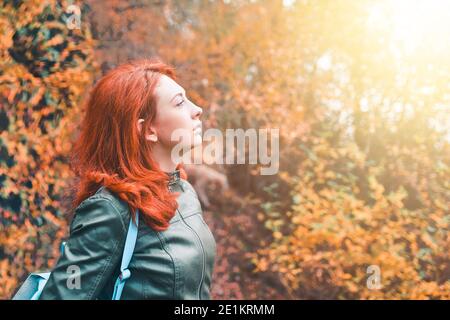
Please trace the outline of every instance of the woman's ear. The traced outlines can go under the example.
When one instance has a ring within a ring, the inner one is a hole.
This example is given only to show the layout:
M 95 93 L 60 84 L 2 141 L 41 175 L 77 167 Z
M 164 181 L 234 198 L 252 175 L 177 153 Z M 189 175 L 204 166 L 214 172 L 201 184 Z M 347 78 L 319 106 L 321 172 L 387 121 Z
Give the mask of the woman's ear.
M 153 130 L 152 133 L 146 136 L 146 139 L 154 142 L 157 142 L 158 139 L 156 133 L 155 134 Z
M 138 132 L 140 133 L 142 129 L 142 121 L 143 123 L 144 119 L 138 119 L 137 124 Z
M 156 132 L 153 127 L 150 127 L 150 129 L 151 133 L 146 136 L 146 139 L 151 141 L 156 142 L 158 139 Z M 138 119 L 137 125 L 138 127 L 138 131 L 141 132 L 142 128 L 142 122 L 144 122 L 144 119 Z

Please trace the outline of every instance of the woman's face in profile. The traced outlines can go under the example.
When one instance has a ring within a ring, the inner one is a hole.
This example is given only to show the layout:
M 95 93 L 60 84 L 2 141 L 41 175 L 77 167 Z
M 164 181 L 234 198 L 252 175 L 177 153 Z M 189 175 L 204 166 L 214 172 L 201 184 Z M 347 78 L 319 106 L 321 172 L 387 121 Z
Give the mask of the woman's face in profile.
M 149 139 L 160 144 L 166 148 L 171 149 L 180 142 L 183 147 L 193 147 L 202 143 L 202 123 L 200 119 L 202 112 L 202 108 L 197 106 L 187 98 L 185 90 L 176 82 L 171 78 L 162 74 L 155 89 L 157 104 L 156 117 L 151 125 L 151 130 L 156 133 L 157 141 Z

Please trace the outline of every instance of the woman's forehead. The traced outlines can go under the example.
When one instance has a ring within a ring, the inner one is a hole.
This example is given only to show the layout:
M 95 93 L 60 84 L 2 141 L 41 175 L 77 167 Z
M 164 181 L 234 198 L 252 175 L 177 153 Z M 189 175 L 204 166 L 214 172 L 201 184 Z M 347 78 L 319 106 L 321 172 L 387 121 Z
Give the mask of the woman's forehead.
M 173 96 L 174 95 L 180 92 L 183 92 L 184 90 L 178 83 L 171 78 L 165 75 L 161 75 L 161 76 L 155 89 L 157 94 L 160 98 L 164 98 L 170 100 Z

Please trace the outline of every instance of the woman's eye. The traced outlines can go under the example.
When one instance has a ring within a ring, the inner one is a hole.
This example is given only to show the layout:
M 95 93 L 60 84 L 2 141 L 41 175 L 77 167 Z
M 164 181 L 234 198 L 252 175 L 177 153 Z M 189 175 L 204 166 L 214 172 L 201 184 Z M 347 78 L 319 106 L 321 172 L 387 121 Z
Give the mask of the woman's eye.
M 176 104 L 176 106 L 180 106 L 186 101 L 184 100 L 180 101 L 180 102 Z

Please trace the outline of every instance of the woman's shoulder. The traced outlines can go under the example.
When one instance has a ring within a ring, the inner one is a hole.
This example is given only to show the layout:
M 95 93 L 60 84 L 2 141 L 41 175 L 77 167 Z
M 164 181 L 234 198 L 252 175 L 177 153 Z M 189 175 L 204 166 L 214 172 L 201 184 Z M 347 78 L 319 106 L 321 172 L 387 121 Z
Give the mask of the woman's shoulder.
M 121 229 L 126 231 L 126 226 L 128 225 L 130 217 L 129 208 L 126 202 L 121 199 L 106 187 L 102 186 L 92 195 L 81 202 L 76 209 L 75 212 L 74 218 L 71 224 L 71 229 L 73 229 L 75 225 L 79 225 L 88 221 L 92 222 L 94 220 L 108 221 L 109 225 L 117 229 Z
M 195 189 L 189 181 L 185 179 L 180 179 L 180 183 L 184 191 L 187 191 L 193 193 L 196 197 L 197 195 L 197 193 Z
M 105 199 L 111 202 L 112 205 L 117 208 L 120 212 L 127 211 L 129 210 L 128 205 L 125 201 L 121 199 L 112 191 L 106 187 L 105 186 L 101 186 L 92 197 L 94 198 L 101 199 Z

